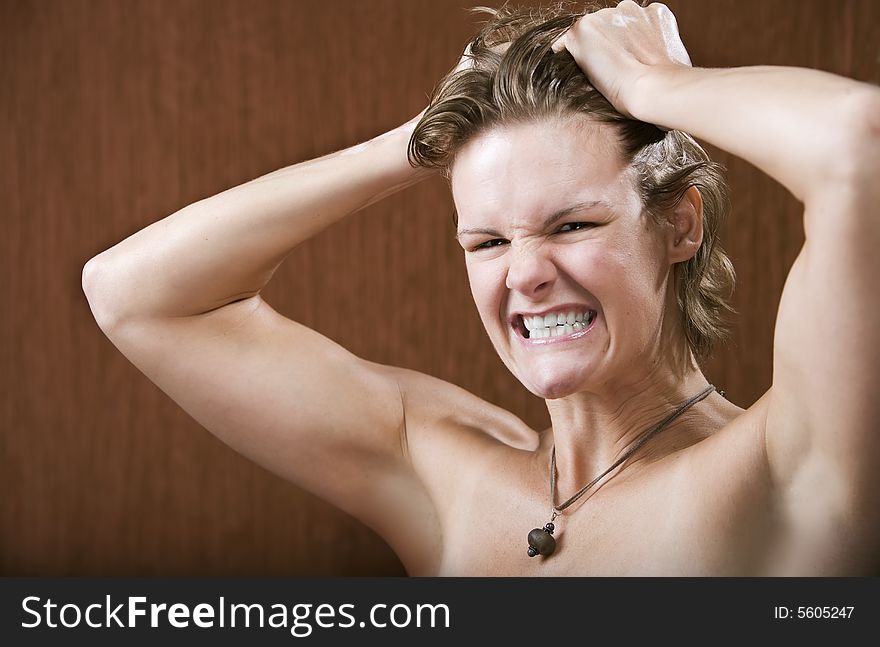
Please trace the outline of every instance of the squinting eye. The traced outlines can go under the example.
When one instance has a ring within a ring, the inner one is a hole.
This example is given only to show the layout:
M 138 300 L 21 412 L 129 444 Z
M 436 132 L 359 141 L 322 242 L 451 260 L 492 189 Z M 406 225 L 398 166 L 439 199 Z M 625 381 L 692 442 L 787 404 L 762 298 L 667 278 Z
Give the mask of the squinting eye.
M 564 224 L 560 227 L 559 232 L 566 232 L 575 231 L 586 228 L 592 226 L 592 223 L 582 222 L 572 222 Z
M 485 249 L 502 245 L 506 242 L 504 239 L 491 239 L 493 240 L 486 241 L 475 246 L 473 250 Z

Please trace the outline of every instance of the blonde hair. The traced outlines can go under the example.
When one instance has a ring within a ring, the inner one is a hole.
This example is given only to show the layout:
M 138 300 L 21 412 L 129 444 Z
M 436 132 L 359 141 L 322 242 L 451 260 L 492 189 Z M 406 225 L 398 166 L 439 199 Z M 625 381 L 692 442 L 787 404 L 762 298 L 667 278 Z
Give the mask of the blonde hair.
M 690 135 L 679 131 L 665 132 L 654 125 L 624 117 L 589 82 L 568 51 L 553 52 L 550 45 L 581 16 L 594 9 L 573 10 L 567 2 L 537 9 L 516 9 L 505 6 L 497 10 L 479 7 L 473 11 L 486 12 L 492 16 L 465 49 L 469 64 L 451 72 L 438 85 L 409 142 L 408 155 L 411 165 L 441 169 L 448 178 L 456 153 L 475 136 L 497 126 L 581 113 L 597 121 L 616 125 L 623 157 L 636 170 L 643 206 L 655 221 L 660 223 L 691 186 L 697 187 L 703 199 L 704 240 L 694 257 L 675 266 L 673 273 L 677 300 L 687 344 L 697 360 L 706 359 L 715 343 L 728 334 L 724 316 L 732 310 L 729 303 L 735 280 L 734 267 L 716 240 L 720 225 L 729 208 L 728 192 L 723 170 Z

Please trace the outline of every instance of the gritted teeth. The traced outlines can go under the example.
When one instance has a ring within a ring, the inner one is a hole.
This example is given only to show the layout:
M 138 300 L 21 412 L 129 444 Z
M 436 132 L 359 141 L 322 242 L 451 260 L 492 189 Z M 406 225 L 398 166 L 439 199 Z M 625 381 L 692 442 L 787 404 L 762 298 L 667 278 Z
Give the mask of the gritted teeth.
M 580 311 L 570 310 L 563 312 L 550 313 L 545 315 L 525 316 L 518 317 L 523 325 L 519 328 L 525 338 L 535 338 L 554 337 L 566 335 L 585 329 L 591 324 L 597 313 L 593 310 L 586 310 Z

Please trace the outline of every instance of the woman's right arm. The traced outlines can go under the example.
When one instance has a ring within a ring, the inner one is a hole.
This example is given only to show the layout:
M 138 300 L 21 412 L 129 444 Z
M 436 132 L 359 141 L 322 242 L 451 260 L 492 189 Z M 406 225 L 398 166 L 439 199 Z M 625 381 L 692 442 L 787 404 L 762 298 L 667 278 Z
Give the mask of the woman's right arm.
M 107 333 L 134 318 L 179 317 L 199 315 L 239 300 L 258 295 L 293 247 L 338 220 L 418 181 L 426 175 L 425 169 L 413 169 L 406 160 L 406 145 L 418 117 L 364 144 L 280 170 L 192 204 L 138 232 L 89 261 L 83 271 L 83 286 L 100 327 Z
M 198 422 L 225 443 L 257 463 L 369 524 L 391 541 L 401 558 L 411 564 L 425 561 L 405 553 L 437 545 L 436 519 L 431 501 L 407 454 L 402 385 L 410 372 L 362 360 L 320 334 L 278 314 L 260 296 L 260 291 L 293 247 L 330 224 L 424 177 L 429 171 L 411 168 L 405 154 L 414 120 L 371 141 L 322 158 L 286 168 L 198 202 L 138 232 L 86 263 L 82 285 L 98 324 L 115 346 L 136 366 Z M 406 526 L 409 537 L 400 540 L 399 533 Z

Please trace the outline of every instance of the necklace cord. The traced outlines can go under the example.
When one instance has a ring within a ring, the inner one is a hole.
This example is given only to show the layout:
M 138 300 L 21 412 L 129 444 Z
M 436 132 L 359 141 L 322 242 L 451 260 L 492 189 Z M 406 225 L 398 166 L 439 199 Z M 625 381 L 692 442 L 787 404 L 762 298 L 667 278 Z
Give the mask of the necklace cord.
M 612 465 L 571 497 L 559 506 L 555 506 L 556 494 L 556 471 L 555 442 L 551 453 L 550 476 L 551 504 L 554 518 L 574 503 L 594 485 L 610 472 L 622 463 L 656 434 L 662 430 L 691 407 L 707 397 L 715 390 L 714 384 L 709 386 L 679 406 L 653 428 L 646 432 Z

